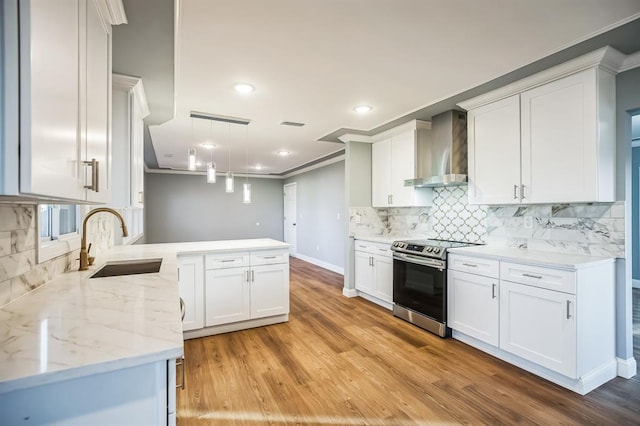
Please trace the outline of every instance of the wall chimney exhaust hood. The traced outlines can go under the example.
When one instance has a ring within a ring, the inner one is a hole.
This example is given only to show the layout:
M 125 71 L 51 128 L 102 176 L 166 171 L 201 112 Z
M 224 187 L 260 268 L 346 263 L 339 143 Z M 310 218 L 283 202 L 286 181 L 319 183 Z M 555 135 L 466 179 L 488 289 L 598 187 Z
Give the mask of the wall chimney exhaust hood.
M 416 167 L 418 175 L 415 179 L 404 180 L 404 186 L 421 187 L 439 187 L 467 185 L 467 129 L 465 112 L 452 110 L 432 117 L 431 126 L 427 143 L 423 146 L 418 147 Z

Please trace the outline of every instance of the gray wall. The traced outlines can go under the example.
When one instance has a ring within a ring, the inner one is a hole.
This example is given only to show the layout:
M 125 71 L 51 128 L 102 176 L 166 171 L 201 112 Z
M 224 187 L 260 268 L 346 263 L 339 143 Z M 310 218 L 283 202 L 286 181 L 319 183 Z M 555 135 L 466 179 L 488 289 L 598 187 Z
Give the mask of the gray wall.
M 207 184 L 204 175 L 190 175 L 146 173 L 145 178 L 145 238 L 147 243 L 153 243 L 253 238 L 266 238 L 283 239 L 283 184 L 281 179 L 262 179 L 252 178 L 248 180 L 252 187 L 252 204 L 242 203 L 242 184 L 245 178 L 236 178 L 234 193 L 226 193 L 224 189 L 224 178 L 219 175 L 217 184 Z
M 626 258 L 617 260 L 616 269 L 616 341 L 617 357 L 625 360 L 633 357 L 632 311 L 631 270 L 632 238 L 628 238 L 632 234 L 631 223 L 632 219 L 631 204 L 632 197 L 631 180 L 631 115 L 640 112 L 640 67 L 632 70 L 618 74 L 616 78 L 616 132 L 617 146 L 616 183 L 618 200 L 626 200 L 625 207 L 625 244 Z
M 348 159 L 346 169 L 346 185 L 348 189 L 347 196 L 347 205 L 350 207 L 358 207 L 371 206 L 371 191 L 372 155 L 372 144 L 368 143 L 354 142 L 346 142 L 346 158 Z
M 344 269 L 344 239 L 347 232 L 348 214 L 345 207 L 345 162 L 341 161 L 333 164 L 291 177 L 285 180 L 285 184 L 296 182 L 297 210 L 297 252 L 302 255 L 310 257 Z

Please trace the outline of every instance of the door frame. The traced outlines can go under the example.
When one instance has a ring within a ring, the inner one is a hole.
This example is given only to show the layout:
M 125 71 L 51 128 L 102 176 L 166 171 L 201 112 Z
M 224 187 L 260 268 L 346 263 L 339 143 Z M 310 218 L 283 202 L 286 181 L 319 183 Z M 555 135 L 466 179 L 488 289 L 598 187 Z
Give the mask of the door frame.
M 286 243 L 292 244 L 290 248 L 290 255 L 295 257 L 297 253 L 297 227 L 295 234 L 295 240 L 293 244 L 287 241 L 288 233 L 287 224 L 288 202 L 286 195 L 288 189 L 294 189 L 296 195 L 295 199 L 296 199 L 294 206 L 297 220 L 297 182 L 291 182 L 284 185 L 283 186 L 283 237 Z

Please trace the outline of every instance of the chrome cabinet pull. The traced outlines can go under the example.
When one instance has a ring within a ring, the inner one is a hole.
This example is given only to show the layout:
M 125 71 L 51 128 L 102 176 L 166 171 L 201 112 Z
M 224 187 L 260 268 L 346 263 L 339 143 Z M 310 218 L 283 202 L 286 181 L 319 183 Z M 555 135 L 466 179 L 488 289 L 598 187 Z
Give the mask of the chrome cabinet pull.
M 497 287 L 495 283 L 493 284 L 492 285 L 492 299 L 495 299 L 496 297 L 496 287 Z
M 374 257 L 371 257 L 371 266 L 373 267 L 375 266 L 374 261 L 375 260 Z
M 90 161 L 83 161 L 83 164 L 92 167 L 92 180 L 91 185 L 85 185 L 84 188 L 91 190 L 95 192 L 99 192 L 99 162 L 95 158 Z
M 566 318 L 569 319 L 571 318 L 570 309 L 570 303 L 572 303 L 568 300 L 567 299 L 566 306 Z
M 276 259 L 277 256 L 263 256 L 263 259 Z
M 519 198 L 517 196 L 517 193 L 518 185 L 514 184 L 513 187 L 513 198 L 515 199 Z
M 186 309 L 184 301 L 182 297 L 180 297 L 180 305 L 181 315 L 181 319 L 183 322 L 186 314 Z
M 542 279 L 542 276 L 534 275 L 526 273 L 523 273 L 522 276 L 532 278 L 538 279 Z
M 521 185 L 521 194 L 520 198 L 521 200 L 526 198 L 525 195 L 525 185 Z
M 235 259 L 224 259 L 220 261 L 223 263 L 235 262 Z
M 251 282 L 255 282 L 255 279 L 254 270 L 251 270 Z
M 248 270 L 244 272 L 245 274 L 245 281 L 248 282 L 249 282 L 249 272 Z
M 176 367 L 180 366 L 182 369 L 182 375 L 181 373 L 182 379 L 182 383 L 176 385 L 176 389 L 180 389 L 184 390 L 185 389 L 186 381 L 186 371 L 185 359 L 183 355 L 181 358 L 176 360 Z
M 479 266 L 475 264 L 463 263 L 463 266 L 472 267 L 476 267 Z

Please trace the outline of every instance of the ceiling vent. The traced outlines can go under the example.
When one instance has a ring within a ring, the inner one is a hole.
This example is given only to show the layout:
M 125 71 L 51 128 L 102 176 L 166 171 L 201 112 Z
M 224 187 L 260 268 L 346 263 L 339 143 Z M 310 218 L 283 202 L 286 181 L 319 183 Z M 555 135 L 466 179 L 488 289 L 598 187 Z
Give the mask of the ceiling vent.
M 301 127 L 305 125 L 305 123 L 296 122 L 288 121 L 284 121 L 280 123 L 280 125 L 287 126 L 297 127 Z

